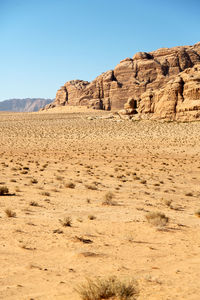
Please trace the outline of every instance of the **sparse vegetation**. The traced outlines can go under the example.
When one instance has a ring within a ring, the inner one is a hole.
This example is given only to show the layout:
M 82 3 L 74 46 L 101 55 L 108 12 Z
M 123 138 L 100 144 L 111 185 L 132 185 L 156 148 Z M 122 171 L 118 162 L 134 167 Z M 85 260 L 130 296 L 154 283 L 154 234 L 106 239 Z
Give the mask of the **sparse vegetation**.
M 51 194 L 47 191 L 43 191 L 42 193 L 41 191 L 41 195 L 49 197 L 50 195 Z
M 38 207 L 40 205 L 35 201 L 31 201 L 30 204 L 30 206 L 34 206 Z
M 88 218 L 90 220 L 95 220 L 97 218 L 93 215 L 89 215 Z
M 0 195 L 4 195 L 9 193 L 9 190 L 7 186 L 3 186 L 1 187 L 0 188 Z
M 38 180 L 34 178 L 33 178 L 29 181 L 33 184 L 37 184 L 38 182 Z
M 98 188 L 94 185 L 87 184 L 84 186 L 88 189 L 93 190 L 97 190 Z
M 163 226 L 167 225 L 167 224 L 169 220 L 169 219 L 164 213 L 156 212 L 149 212 L 146 216 L 147 221 L 151 224 L 157 226 Z
M 198 209 L 195 213 L 196 216 L 200 218 L 200 209 Z
M 16 217 L 16 213 L 10 209 L 7 208 L 5 211 L 5 212 L 8 218 L 9 216 L 9 218 L 14 217 L 12 218 Z
M 171 207 L 172 201 L 173 200 L 167 199 L 162 199 L 163 204 L 169 207 Z
M 75 184 L 71 182 L 69 182 L 65 184 L 65 187 L 68 188 L 74 189 L 75 188 Z
M 64 179 L 62 176 L 56 176 L 56 180 L 61 181 Z
M 192 197 L 193 195 L 193 193 L 191 192 L 189 192 L 185 194 L 185 196 Z
M 110 299 L 129 300 L 133 300 L 137 299 L 139 293 L 138 291 L 138 287 L 137 282 L 133 280 L 128 282 L 122 282 L 115 277 L 110 277 L 107 279 L 103 279 L 89 280 L 88 278 L 87 284 L 78 287 L 76 290 L 80 296 L 82 300 L 93 300 Z
M 71 227 L 72 223 L 72 219 L 69 217 L 65 217 L 65 218 L 61 220 L 60 218 L 59 221 L 62 225 L 62 226 L 67 227 Z
M 110 205 L 112 206 L 117 205 L 117 202 L 113 200 L 114 196 L 114 195 L 113 193 L 109 191 L 109 192 L 106 193 L 104 197 L 104 199 L 102 203 L 102 205 Z

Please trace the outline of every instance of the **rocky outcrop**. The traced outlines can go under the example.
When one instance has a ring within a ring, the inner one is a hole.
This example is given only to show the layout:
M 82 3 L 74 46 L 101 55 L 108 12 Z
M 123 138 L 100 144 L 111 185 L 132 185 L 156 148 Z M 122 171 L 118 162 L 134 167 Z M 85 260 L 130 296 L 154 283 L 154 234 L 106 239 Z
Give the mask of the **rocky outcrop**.
M 33 112 L 38 111 L 43 107 L 48 104 L 52 102 L 55 99 L 51 99 L 33 98 L 27 98 L 25 99 L 11 99 L 5 100 L 0 102 L 0 111 L 4 111 L 23 112 Z
M 187 69 L 171 79 L 166 85 L 161 88 L 157 90 L 153 90 L 153 89 L 142 94 L 141 97 L 138 109 L 138 113 L 141 117 L 145 114 L 149 115 L 150 118 L 155 119 L 182 120 L 191 120 L 195 119 L 200 118 L 200 63 L 191 68 Z
M 194 111 L 198 107 L 197 102 L 193 104 L 193 101 L 198 101 L 200 97 L 198 86 L 199 66 L 197 66 L 200 62 L 200 42 L 192 46 L 182 46 L 171 48 L 163 48 L 149 53 L 143 52 L 136 53 L 132 58 L 127 58 L 121 61 L 115 68 L 102 74 L 91 82 L 79 80 L 73 80 L 68 82 L 57 92 L 55 101 L 46 108 L 65 105 L 84 105 L 98 109 L 113 110 L 123 109 L 123 113 L 144 115 L 154 118 L 165 118 L 176 119 L 182 116 L 185 111 Z M 197 112 L 189 114 L 194 116 L 198 116 Z M 191 76 L 194 71 L 196 80 Z

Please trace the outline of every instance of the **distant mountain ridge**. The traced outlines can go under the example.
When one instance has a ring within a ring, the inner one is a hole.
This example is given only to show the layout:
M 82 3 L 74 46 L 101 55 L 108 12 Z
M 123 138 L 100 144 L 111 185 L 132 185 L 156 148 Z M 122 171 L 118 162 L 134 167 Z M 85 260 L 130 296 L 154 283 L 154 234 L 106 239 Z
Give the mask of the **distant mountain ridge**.
M 33 98 L 27 98 L 23 99 L 11 99 L 5 100 L 0 102 L 0 111 L 4 111 L 21 112 L 34 112 L 38 111 L 43 107 L 46 105 L 50 104 L 54 99 Z

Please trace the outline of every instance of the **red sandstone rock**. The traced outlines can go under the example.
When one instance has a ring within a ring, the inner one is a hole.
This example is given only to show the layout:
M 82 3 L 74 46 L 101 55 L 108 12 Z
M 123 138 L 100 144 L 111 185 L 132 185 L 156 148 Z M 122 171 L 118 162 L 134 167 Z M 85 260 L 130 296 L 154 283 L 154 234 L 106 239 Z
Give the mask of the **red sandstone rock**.
M 185 112 L 188 111 L 187 116 L 193 116 L 190 118 L 199 118 L 199 103 L 200 99 L 199 88 L 199 77 L 200 72 L 198 63 L 200 63 L 200 42 L 192 46 L 182 46 L 171 48 L 162 48 L 149 53 L 143 52 L 138 52 L 131 58 L 127 58 L 121 61 L 115 68 L 102 74 L 91 82 L 76 80 L 69 81 L 62 87 L 57 92 L 55 101 L 46 108 L 57 106 L 68 105 L 84 105 L 98 109 L 113 110 L 125 109 L 122 111 L 127 114 L 136 113 L 141 116 L 145 114 L 153 118 L 175 119 L 184 118 Z

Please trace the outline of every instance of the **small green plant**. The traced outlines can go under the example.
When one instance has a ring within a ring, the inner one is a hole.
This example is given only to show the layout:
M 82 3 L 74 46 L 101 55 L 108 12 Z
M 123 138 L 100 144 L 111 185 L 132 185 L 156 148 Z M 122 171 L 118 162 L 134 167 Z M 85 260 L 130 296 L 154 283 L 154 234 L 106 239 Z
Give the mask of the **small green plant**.
M 147 221 L 151 224 L 157 226 L 163 226 L 167 225 L 168 221 L 169 223 L 169 218 L 165 216 L 165 214 L 164 213 L 156 212 L 149 212 L 146 216 Z
M 4 195 L 9 193 L 9 188 L 8 190 L 7 186 L 4 186 L 0 187 L 0 195 Z
M 137 299 L 138 295 L 139 295 L 137 282 L 134 280 L 127 282 L 122 282 L 115 277 L 110 277 L 107 279 L 100 279 L 92 280 L 88 279 L 86 284 L 79 286 L 76 290 L 76 291 L 80 296 L 82 300 L 99 300 L 104 299 L 133 300 Z

